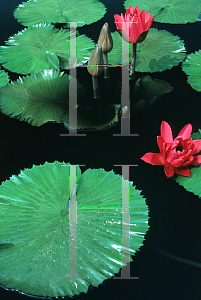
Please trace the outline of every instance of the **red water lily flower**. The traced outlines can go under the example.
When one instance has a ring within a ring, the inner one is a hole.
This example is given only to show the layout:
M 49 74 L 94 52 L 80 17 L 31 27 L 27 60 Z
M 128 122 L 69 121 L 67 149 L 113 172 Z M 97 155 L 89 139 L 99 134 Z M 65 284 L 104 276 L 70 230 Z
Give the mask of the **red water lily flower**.
M 143 9 L 141 13 L 140 12 L 139 8 L 137 5 L 134 9 L 131 5 L 126 11 L 125 18 L 122 13 L 120 17 L 118 14 L 114 14 L 115 21 L 117 28 L 117 30 L 123 37 L 127 42 L 135 43 L 139 43 L 143 41 L 146 37 L 151 26 L 154 18 L 154 14 L 150 19 L 150 13 L 149 11 L 145 13 Z M 122 22 L 125 22 L 123 26 Z
M 172 177 L 176 173 L 180 175 L 186 176 L 190 177 L 190 171 L 188 166 L 197 165 L 201 164 L 201 155 L 194 156 L 201 150 L 201 140 L 192 140 L 190 136 L 192 132 L 192 125 L 190 124 L 185 125 L 179 133 L 177 137 L 173 141 L 173 137 L 170 125 L 166 122 L 164 120 L 161 124 L 161 136 L 157 136 L 157 142 L 161 153 L 146 153 L 141 159 L 150 164 L 155 165 L 163 165 L 165 173 L 167 177 Z

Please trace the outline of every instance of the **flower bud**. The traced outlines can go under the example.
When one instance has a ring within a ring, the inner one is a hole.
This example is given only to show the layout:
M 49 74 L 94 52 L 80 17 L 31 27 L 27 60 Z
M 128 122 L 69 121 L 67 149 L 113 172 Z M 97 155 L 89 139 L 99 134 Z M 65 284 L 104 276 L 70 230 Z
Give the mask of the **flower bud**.
M 99 76 L 103 71 L 103 57 L 102 48 L 98 46 L 96 46 L 96 47 L 91 55 L 91 56 L 88 62 L 87 69 L 89 73 L 93 76 Z
M 99 46 L 102 47 L 102 51 L 104 54 L 108 53 L 112 50 L 113 46 L 113 42 L 111 34 L 109 27 L 109 24 L 107 23 L 105 23 L 102 28 L 99 36 L 98 43 Z

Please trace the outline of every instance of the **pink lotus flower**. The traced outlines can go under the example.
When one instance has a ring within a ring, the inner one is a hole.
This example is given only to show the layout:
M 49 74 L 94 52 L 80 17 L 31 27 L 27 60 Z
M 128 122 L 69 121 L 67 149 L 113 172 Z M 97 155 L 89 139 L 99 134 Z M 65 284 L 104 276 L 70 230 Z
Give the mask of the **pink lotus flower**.
M 134 10 L 133 6 L 130 6 L 126 11 L 125 18 L 122 13 L 120 17 L 118 14 L 114 14 L 115 21 L 117 28 L 117 30 L 123 37 L 127 42 L 135 43 L 139 43 L 143 41 L 146 37 L 151 26 L 154 18 L 154 14 L 150 19 L 150 13 L 149 11 L 145 13 L 143 9 L 141 13 L 140 12 L 138 5 Z M 122 29 L 122 22 L 127 22 L 125 23 L 124 24 Z
M 180 175 L 190 177 L 190 171 L 188 166 L 197 165 L 201 164 L 201 155 L 194 156 L 201 150 L 201 140 L 192 140 L 190 136 L 192 132 L 192 125 L 190 124 L 185 125 L 174 140 L 173 139 L 171 128 L 167 122 L 163 121 L 161 124 L 161 136 L 157 136 L 157 142 L 161 153 L 146 153 L 141 159 L 150 164 L 155 165 L 163 165 L 165 173 L 167 177 L 172 177 L 176 173 Z

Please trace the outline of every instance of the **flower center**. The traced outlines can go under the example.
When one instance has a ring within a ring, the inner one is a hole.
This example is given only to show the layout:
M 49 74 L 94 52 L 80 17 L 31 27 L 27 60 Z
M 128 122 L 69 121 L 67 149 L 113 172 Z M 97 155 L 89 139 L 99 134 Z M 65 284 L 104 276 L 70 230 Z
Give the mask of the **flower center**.
M 177 147 L 176 146 L 176 151 L 178 151 L 182 152 L 183 150 L 183 145 L 180 141 Z

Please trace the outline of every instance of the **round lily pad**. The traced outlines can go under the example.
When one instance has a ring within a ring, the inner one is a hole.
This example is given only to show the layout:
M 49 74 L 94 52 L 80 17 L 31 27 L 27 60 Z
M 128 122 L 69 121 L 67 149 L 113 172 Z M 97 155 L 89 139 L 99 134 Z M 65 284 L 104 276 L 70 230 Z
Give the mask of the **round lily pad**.
M 136 61 L 135 71 L 140 72 L 160 72 L 165 70 L 170 69 L 174 66 L 178 65 L 186 56 L 186 50 L 183 41 L 178 37 L 165 30 L 158 30 L 154 28 L 151 28 L 145 40 L 141 43 L 137 44 Z M 114 44 L 113 49 L 108 55 L 108 62 L 111 64 L 122 64 L 122 38 L 117 31 L 112 33 L 113 43 Z M 130 55 L 132 55 L 132 44 L 130 44 Z
M 79 166 L 57 162 L 47 163 L 21 171 L 18 176 L 14 175 L 0 185 L 0 283 L 6 287 L 18 290 L 31 295 L 55 297 L 78 294 L 82 292 L 87 292 L 89 285 L 98 286 L 104 279 L 111 278 L 123 266 L 131 260 L 131 256 L 139 249 L 143 242 L 144 236 L 148 228 L 148 210 L 144 199 L 133 185 L 112 171 L 107 172 L 103 169 L 88 169 L 82 175 Z M 126 190 L 128 194 L 128 213 L 130 213 L 130 223 L 122 224 L 123 213 L 122 206 L 122 198 Z M 122 241 L 124 235 L 128 235 L 130 246 L 125 247 Z M 125 226 L 131 229 L 129 237 L 129 230 L 125 231 Z M 125 256 L 122 262 L 122 251 L 124 251 Z
M 99 106 L 88 107 L 85 103 L 86 95 L 84 95 L 85 91 L 80 83 L 74 78 L 69 76 L 58 70 L 48 69 L 40 73 L 30 75 L 20 78 L 16 81 L 9 84 L 1 89 L 0 90 L 0 107 L 2 112 L 7 115 L 18 118 L 21 121 L 25 121 L 34 126 L 40 126 L 48 122 L 64 123 L 65 127 L 71 130 L 105 130 L 115 125 L 119 121 L 118 113 L 121 105 L 110 105 L 105 107 L 103 117 L 94 118 L 94 113 L 99 113 Z M 77 92 L 77 103 L 74 107 L 70 108 L 70 112 L 74 113 L 77 109 L 77 124 L 69 125 L 69 82 L 71 85 L 71 89 Z
M 45 123 L 52 121 L 60 123 L 64 122 L 68 122 L 69 118 L 68 116 L 69 106 L 69 76 L 57 70 L 47 69 L 40 73 L 35 74 L 19 78 L 16 82 L 12 82 L 0 90 L 0 107 L 2 112 L 12 117 L 17 117 L 21 121 L 26 121 L 34 126 L 40 126 Z M 77 87 L 80 91 L 81 84 L 77 83 Z M 75 85 L 75 78 L 70 79 Z
M 69 37 L 69 31 L 62 29 L 58 30 L 53 25 L 47 24 L 38 24 L 30 27 L 19 32 L 9 39 L 6 43 L 7 46 L 0 46 L 0 62 L 4 67 L 13 72 L 21 74 L 33 74 L 49 68 L 58 69 L 60 68 L 65 69 L 69 69 L 69 46 L 71 38 L 75 38 L 75 34 L 73 32 Z M 80 35 L 76 37 L 77 53 L 77 65 L 81 65 L 87 62 L 95 45 L 91 39 L 84 35 Z M 76 58 L 76 52 L 71 51 L 71 57 Z
M 196 22 L 200 11 L 201 11 L 201 2 L 196 0 L 187 0 L 183 1 L 173 0 L 162 0 L 164 1 L 158 0 L 151 1 L 149 0 L 139 0 L 141 1 L 133 0 L 126 0 L 124 3 L 124 7 L 127 9 L 130 5 L 134 6 L 132 7 L 139 6 L 140 11 L 145 10 L 145 12 L 150 11 L 150 16 L 155 15 L 154 20 L 156 22 L 176 24 L 183 24 Z
M 197 52 L 189 54 L 183 63 L 182 66 L 183 71 L 188 75 L 188 82 L 191 86 L 191 87 L 197 91 L 201 92 L 201 50 L 197 51 Z
M 74 0 L 38 0 L 31 0 L 22 3 L 18 6 L 14 13 L 15 18 L 22 24 L 25 26 L 29 26 L 34 25 L 41 23 L 51 23 L 74 22 L 78 22 L 76 27 L 79 27 L 90 24 L 96 22 L 103 17 L 106 12 L 105 6 L 100 2 L 96 0 L 76 0 L 76 6 Z

